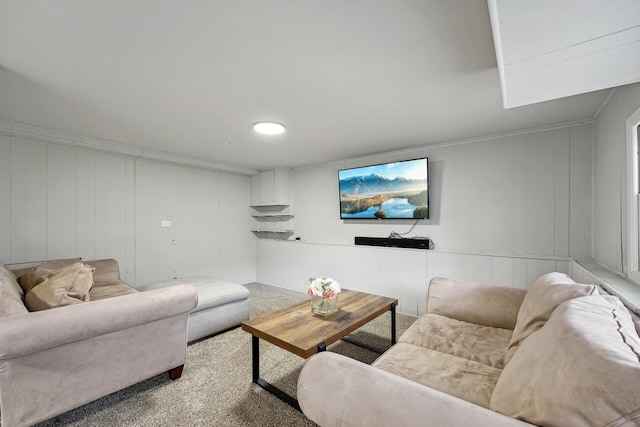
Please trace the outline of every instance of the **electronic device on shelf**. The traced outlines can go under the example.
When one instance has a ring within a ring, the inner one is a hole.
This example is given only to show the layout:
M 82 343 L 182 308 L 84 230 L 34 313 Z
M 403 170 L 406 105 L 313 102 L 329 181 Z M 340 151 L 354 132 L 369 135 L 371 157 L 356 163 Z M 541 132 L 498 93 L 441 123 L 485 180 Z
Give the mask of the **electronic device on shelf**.
M 412 248 L 413 249 L 431 249 L 431 240 L 428 238 L 385 238 L 371 237 L 355 236 L 354 241 L 355 245 L 381 246 L 386 247 Z

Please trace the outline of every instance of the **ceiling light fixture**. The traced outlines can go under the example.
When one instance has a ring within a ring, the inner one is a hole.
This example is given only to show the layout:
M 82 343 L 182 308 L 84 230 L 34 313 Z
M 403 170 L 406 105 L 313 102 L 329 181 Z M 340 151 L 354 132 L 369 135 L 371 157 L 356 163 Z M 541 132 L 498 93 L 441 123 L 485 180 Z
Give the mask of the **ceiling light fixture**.
M 253 127 L 255 131 L 262 134 L 273 135 L 282 134 L 285 130 L 285 126 L 282 124 L 277 122 L 263 121 L 261 122 L 254 123 Z

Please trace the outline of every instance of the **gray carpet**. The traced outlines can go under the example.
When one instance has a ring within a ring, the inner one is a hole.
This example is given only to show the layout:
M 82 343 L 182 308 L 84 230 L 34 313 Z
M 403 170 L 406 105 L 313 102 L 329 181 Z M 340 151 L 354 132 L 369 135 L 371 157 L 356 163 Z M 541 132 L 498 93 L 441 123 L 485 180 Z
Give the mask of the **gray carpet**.
M 159 375 L 44 422 L 38 426 L 158 426 L 162 425 L 183 426 L 315 426 L 300 413 L 251 382 L 251 335 L 237 328 L 220 334 L 191 343 L 187 348 L 187 359 L 182 378 L 172 382 L 166 374 Z M 260 349 L 261 377 L 295 397 L 297 377 L 305 360 L 261 340 Z M 307 294 L 256 283 L 246 285 L 250 292 L 251 318 L 308 299 Z M 390 332 L 390 313 L 386 313 L 353 333 L 349 337 L 377 348 L 388 348 Z M 378 355 L 368 350 L 343 342 L 338 342 L 328 347 L 329 351 L 337 352 L 366 363 L 372 363 Z M 397 329 L 398 337 L 413 323 L 415 317 L 397 314 Z

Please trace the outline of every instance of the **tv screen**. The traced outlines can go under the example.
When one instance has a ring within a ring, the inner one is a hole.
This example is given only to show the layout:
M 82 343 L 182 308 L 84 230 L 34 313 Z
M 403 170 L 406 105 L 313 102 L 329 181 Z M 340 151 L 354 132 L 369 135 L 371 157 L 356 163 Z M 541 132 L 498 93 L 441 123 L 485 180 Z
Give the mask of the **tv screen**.
M 429 219 L 428 194 L 428 158 L 417 159 L 339 170 L 339 177 L 340 219 Z

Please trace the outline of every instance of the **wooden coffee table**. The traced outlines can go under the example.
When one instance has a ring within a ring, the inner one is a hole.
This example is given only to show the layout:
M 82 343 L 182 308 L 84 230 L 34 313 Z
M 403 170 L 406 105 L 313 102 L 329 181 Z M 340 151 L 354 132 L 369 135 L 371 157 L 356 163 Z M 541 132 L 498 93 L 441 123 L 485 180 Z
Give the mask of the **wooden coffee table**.
M 345 337 L 359 328 L 387 311 L 391 311 L 391 345 L 396 344 L 396 315 L 395 310 L 398 300 L 391 298 L 343 289 L 339 296 L 339 311 L 326 317 L 312 314 L 309 300 L 243 322 L 242 329 L 252 334 L 252 368 L 253 382 L 300 411 L 297 400 L 263 379 L 259 376 L 259 339 L 265 340 L 303 358 L 307 358 L 321 351 L 325 351 L 327 346 L 339 340 L 345 341 L 380 353 L 382 351 L 346 338 Z

